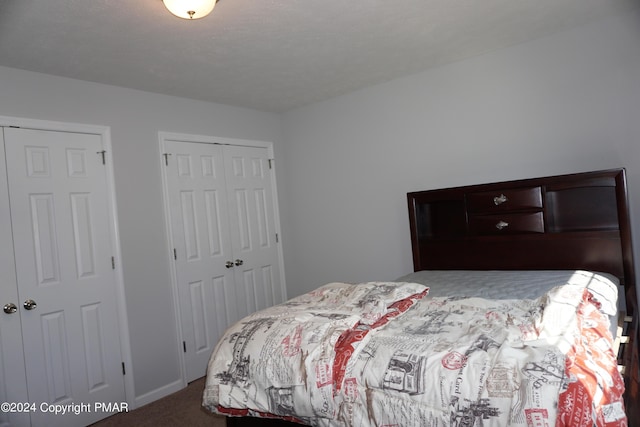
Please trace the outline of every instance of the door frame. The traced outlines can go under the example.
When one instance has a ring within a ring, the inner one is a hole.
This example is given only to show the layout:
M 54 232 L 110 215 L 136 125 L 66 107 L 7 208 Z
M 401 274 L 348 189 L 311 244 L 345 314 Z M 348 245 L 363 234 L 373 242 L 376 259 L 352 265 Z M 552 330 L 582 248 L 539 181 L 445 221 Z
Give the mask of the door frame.
M 177 273 L 173 255 L 174 244 L 170 213 L 170 201 L 168 189 L 168 179 L 165 164 L 166 140 L 176 141 L 222 145 L 258 147 L 267 149 L 268 158 L 274 160 L 273 143 L 267 141 L 239 139 L 192 134 L 176 133 L 160 131 L 158 135 L 159 143 L 159 158 L 162 177 L 164 212 L 167 241 L 167 258 L 170 268 L 172 292 L 175 314 L 175 319 L 177 331 L 177 337 L 176 346 L 181 369 L 181 380 L 184 388 L 187 384 L 186 377 L 186 361 L 182 349 L 183 337 L 181 321 L 181 312 Z M 282 239 L 276 180 L 275 167 L 271 167 L 269 171 L 272 184 L 272 196 L 273 200 L 275 228 L 279 238 L 277 243 L 283 300 L 287 299 Z
M 15 127 L 47 131 L 56 131 L 74 133 L 82 133 L 96 135 L 101 138 L 102 146 L 106 151 L 105 160 L 105 167 L 107 190 L 107 198 L 109 221 L 109 232 L 114 253 L 115 269 L 114 271 L 119 334 L 122 360 L 126 367 L 126 372 L 124 376 L 125 398 L 131 409 L 135 409 L 135 391 L 133 369 L 128 321 L 123 273 L 117 210 L 113 160 L 110 127 L 104 126 L 52 121 L 4 116 L 0 116 L 0 127 Z

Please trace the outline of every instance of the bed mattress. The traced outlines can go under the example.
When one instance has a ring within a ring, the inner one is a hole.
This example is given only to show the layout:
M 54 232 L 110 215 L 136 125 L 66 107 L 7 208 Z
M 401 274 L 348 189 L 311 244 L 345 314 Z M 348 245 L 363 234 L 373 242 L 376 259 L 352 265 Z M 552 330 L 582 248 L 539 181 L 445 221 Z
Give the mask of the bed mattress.
M 489 299 L 532 299 L 558 286 L 567 284 L 580 285 L 588 289 L 602 305 L 601 310 L 610 317 L 612 334 L 615 338 L 615 332 L 619 310 L 625 307 L 624 294 L 624 289 L 615 276 L 605 273 L 577 270 L 543 270 L 539 271 L 527 270 L 491 270 L 487 271 L 471 270 L 423 270 L 400 277 L 395 281 L 402 282 L 420 283 L 430 288 L 429 295 L 433 297 L 450 296 L 458 296 L 479 297 Z

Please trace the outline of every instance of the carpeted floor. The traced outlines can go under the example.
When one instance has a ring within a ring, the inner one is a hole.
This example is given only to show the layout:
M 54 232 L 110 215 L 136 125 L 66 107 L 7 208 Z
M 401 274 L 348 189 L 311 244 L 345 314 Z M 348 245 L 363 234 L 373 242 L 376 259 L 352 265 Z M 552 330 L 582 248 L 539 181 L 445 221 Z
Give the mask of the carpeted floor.
M 204 387 L 204 377 L 191 383 L 184 389 L 168 396 L 129 412 L 117 414 L 96 423 L 92 427 L 134 426 L 144 427 L 180 426 L 199 427 L 226 427 L 225 417 L 212 414 L 201 407 L 202 395 Z

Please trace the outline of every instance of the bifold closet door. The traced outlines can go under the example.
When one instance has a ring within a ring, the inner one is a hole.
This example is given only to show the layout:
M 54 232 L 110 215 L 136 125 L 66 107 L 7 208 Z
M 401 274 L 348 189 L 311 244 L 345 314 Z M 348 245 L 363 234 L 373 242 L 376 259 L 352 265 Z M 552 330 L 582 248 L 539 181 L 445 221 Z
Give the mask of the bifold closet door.
M 116 279 L 112 264 L 113 253 L 110 232 L 106 172 L 102 157 L 102 144 L 100 135 L 13 128 L 4 128 L 10 208 L 16 271 L 19 314 L 21 321 L 28 396 L 31 403 L 58 405 L 103 402 L 125 402 L 115 283 Z M 64 426 L 89 424 L 109 414 L 88 410 L 63 416 L 39 410 L 31 413 L 31 425 Z
M 167 155 L 166 176 L 180 311 L 187 382 L 205 375 L 208 360 L 218 340 L 229 325 L 253 311 L 282 302 L 282 290 L 274 215 L 273 197 L 266 148 L 245 147 L 194 142 L 169 140 L 164 142 Z

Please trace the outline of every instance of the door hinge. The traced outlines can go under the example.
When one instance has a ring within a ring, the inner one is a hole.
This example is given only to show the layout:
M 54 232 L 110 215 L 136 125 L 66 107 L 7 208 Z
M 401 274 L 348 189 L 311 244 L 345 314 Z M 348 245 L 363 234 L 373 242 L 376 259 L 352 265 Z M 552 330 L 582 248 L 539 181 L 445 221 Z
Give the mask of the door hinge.
M 112 269 L 116 270 L 115 269 L 115 259 L 112 255 L 111 260 L 111 261 Z
M 276 244 L 277 243 L 279 242 L 279 236 L 277 232 L 275 235 Z
M 174 247 L 173 252 L 174 260 L 177 260 L 177 251 Z
M 123 376 L 126 375 L 125 363 L 123 361 L 122 363 L 122 372 Z
M 268 159 L 269 170 L 270 169 L 274 168 L 273 167 L 273 165 L 274 159 Z
M 168 156 L 172 155 L 170 154 L 172 153 L 165 153 L 163 154 L 165 161 L 165 165 L 168 166 Z
M 106 163 L 105 157 L 106 151 L 107 150 L 103 150 L 96 153 L 102 156 L 102 162 L 104 166 Z
M 187 351 L 186 345 L 186 341 L 183 341 L 183 352 L 186 353 Z

